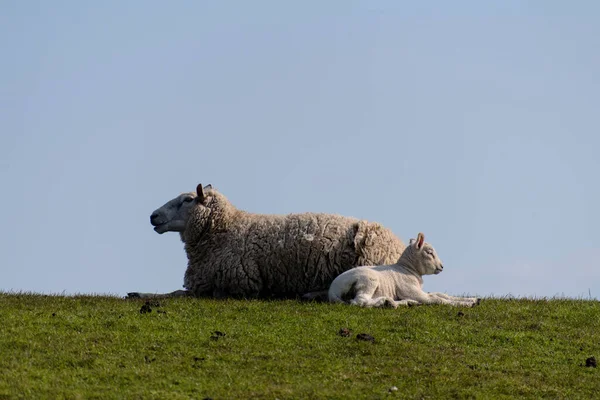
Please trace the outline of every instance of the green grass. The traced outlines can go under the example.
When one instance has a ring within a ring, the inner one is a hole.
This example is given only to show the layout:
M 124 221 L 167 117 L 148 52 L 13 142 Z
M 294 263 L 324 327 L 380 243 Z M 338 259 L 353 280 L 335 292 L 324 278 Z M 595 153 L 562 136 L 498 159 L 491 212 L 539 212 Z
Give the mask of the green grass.
M 0 293 L 0 399 L 25 398 L 96 398 L 185 399 L 189 398 L 238 399 L 254 398 L 263 399 L 367 399 L 528 398 L 599 398 L 600 368 L 585 367 L 587 357 L 594 356 L 600 361 L 600 302 L 577 300 L 516 300 L 486 299 L 477 307 L 470 309 L 441 306 L 425 306 L 401 309 L 363 309 L 349 306 L 285 301 L 178 299 L 163 300 L 148 313 L 139 313 L 144 301 L 92 296 L 70 297 Z M 357 333 L 367 333 L 376 338 L 374 343 L 356 340 Z M 350 338 L 338 335 L 340 328 L 352 329 Z M 216 330 L 226 334 L 212 340 Z M 393 385 L 399 390 L 388 392 Z

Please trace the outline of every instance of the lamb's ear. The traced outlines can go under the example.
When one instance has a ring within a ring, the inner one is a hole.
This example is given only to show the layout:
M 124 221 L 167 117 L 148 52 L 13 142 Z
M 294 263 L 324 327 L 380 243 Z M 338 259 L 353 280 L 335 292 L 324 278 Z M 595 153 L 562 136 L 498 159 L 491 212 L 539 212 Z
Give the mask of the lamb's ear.
M 205 197 L 202 184 L 198 184 L 197 187 L 196 192 L 197 190 L 197 201 L 201 203 L 203 203 L 205 199 Z
M 412 238 L 409 240 L 409 245 L 413 245 L 415 243 L 416 239 Z
M 424 240 L 424 234 L 420 232 L 419 234 L 418 232 L 417 241 L 416 239 L 417 245 L 417 249 L 421 250 L 423 248 Z
M 207 184 L 209 185 L 204 186 L 204 190 L 207 190 L 212 189 L 212 184 Z

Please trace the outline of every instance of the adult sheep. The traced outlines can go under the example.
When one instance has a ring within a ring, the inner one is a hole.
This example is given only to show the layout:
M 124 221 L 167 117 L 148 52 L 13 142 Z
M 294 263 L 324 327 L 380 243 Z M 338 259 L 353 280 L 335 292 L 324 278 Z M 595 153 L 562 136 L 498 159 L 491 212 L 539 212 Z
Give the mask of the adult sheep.
M 283 298 L 307 294 L 307 298 L 326 297 L 328 287 L 335 277 L 347 270 L 360 265 L 390 264 L 398 260 L 405 247 L 402 241 L 388 229 L 379 224 L 333 214 L 311 213 L 280 215 L 255 214 L 237 209 L 227 198 L 209 185 L 205 187 L 198 185 L 196 191 L 180 195 L 153 212 L 150 219 L 155 231 L 161 234 L 171 231 L 180 233 L 189 260 L 183 284 L 185 289 L 166 294 L 129 293 L 129 297 L 157 297 L 191 295 L 195 296 Z

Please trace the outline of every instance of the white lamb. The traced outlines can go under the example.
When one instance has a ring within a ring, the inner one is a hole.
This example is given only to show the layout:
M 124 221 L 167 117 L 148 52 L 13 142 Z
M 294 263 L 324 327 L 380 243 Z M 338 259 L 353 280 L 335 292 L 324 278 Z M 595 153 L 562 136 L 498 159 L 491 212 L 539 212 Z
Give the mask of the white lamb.
M 363 266 L 348 270 L 336 277 L 330 287 L 328 294 L 329 302 L 340 302 L 367 307 L 391 307 L 396 308 L 401 305 L 406 306 L 421 304 L 448 304 L 454 306 L 463 306 L 472 307 L 481 301 L 477 298 L 456 297 L 441 293 L 427 293 L 422 290 L 423 280 L 421 276 L 431 274 L 439 274 L 443 269 L 442 263 L 431 244 L 424 242 L 424 235 L 419 233 L 417 239 L 412 239 L 396 264 L 375 266 Z

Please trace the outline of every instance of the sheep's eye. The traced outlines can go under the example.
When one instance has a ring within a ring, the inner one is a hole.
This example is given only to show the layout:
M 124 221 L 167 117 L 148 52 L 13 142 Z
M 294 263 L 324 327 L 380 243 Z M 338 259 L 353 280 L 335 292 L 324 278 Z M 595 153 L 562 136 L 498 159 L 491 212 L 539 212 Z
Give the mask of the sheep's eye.
M 194 200 L 193 198 L 189 197 L 188 197 L 184 199 L 184 202 L 188 203 Z

